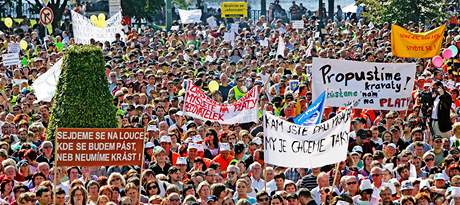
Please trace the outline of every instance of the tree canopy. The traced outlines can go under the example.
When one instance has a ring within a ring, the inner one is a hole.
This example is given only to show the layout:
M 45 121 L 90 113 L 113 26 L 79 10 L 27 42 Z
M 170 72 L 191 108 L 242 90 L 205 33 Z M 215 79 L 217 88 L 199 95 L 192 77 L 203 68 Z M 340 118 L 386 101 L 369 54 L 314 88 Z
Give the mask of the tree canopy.
M 384 0 L 386 1 L 378 0 L 356 0 L 356 4 L 365 4 L 366 10 L 362 15 L 372 22 L 380 23 L 387 22 L 394 23 L 403 24 L 407 23 L 411 21 L 416 22 L 425 22 L 433 20 L 442 21 L 446 17 L 445 10 L 447 7 L 447 2 L 444 0 Z

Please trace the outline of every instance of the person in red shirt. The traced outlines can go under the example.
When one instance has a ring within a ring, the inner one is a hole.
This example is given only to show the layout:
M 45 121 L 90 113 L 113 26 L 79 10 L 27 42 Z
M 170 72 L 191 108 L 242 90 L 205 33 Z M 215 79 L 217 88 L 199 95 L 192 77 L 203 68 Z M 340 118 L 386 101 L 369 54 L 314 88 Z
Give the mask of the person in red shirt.
M 220 164 L 221 170 L 227 170 L 228 165 L 229 165 L 233 158 L 233 157 L 230 153 L 230 145 L 227 143 L 221 143 L 219 149 L 219 153 L 213 160 L 213 162 Z

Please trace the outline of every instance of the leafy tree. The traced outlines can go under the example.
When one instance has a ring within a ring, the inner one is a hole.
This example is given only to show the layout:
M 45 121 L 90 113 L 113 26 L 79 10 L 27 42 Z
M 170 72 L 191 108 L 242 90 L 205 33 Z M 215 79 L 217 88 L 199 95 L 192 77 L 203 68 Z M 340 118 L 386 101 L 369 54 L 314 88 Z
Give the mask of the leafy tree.
M 160 18 L 161 14 L 162 8 L 165 5 L 164 0 L 142 0 L 144 1 L 136 0 L 122 0 L 121 3 L 122 10 L 123 14 L 131 17 L 135 17 L 138 21 L 143 18 L 149 21 L 157 20 Z
M 47 131 L 47 138 L 53 141 L 56 128 L 60 127 L 65 128 L 114 128 L 117 126 L 116 113 L 116 109 L 113 103 L 113 98 L 108 89 L 108 81 L 105 75 L 103 54 L 101 49 L 94 46 L 72 46 L 66 52 L 63 59 L 62 69 L 51 111 L 50 120 Z
M 435 19 L 439 21 L 443 20 L 446 16 L 444 12 L 447 6 L 446 0 L 356 0 L 356 4 L 365 4 L 366 10 L 362 15 L 370 20 L 370 21 L 378 23 L 388 22 L 402 24 L 408 23 L 409 21 L 418 22 L 426 22 Z

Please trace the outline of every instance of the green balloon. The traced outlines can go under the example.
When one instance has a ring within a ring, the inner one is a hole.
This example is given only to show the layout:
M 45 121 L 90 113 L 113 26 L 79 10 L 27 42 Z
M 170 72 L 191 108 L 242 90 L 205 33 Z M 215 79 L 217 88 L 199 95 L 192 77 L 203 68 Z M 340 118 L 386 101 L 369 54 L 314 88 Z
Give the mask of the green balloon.
M 58 50 L 58 51 L 62 51 L 64 47 L 64 43 L 60 42 L 58 42 L 57 44 L 56 42 L 56 46 Z
M 27 66 L 28 62 L 26 57 L 23 57 L 21 60 L 21 65 L 26 66 Z

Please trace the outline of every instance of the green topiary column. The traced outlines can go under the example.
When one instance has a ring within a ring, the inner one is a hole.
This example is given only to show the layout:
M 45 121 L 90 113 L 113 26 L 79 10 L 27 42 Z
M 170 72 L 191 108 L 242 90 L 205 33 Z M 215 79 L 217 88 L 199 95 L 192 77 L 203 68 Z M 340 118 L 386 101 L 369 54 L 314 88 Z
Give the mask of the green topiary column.
M 98 47 L 84 45 L 86 46 L 73 46 L 67 50 L 64 56 L 61 73 L 53 103 L 47 131 L 47 139 L 54 140 L 54 136 L 56 127 L 65 128 L 114 128 L 117 126 L 116 113 L 116 109 L 113 103 L 113 98 L 108 89 L 108 81 L 105 75 L 104 64 L 105 66 L 102 50 Z

